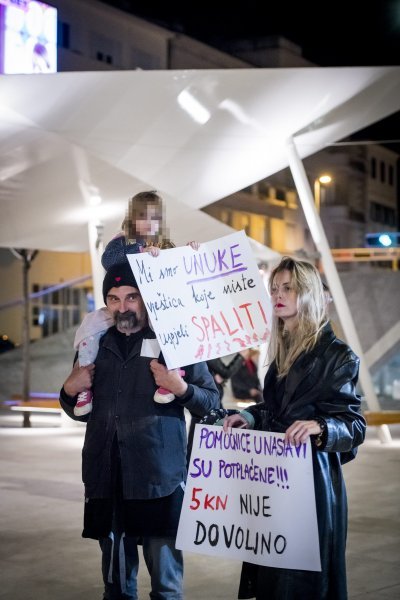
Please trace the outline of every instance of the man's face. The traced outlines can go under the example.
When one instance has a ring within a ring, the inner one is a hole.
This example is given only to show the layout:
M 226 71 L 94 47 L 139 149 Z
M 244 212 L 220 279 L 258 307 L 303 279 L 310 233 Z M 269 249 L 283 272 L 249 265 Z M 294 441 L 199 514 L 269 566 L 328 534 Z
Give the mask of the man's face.
M 147 325 L 147 313 L 141 296 L 138 289 L 130 286 L 112 287 L 108 293 L 106 299 L 106 304 L 108 308 L 113 316 L 115 325 L 119 331 L 128 335 L 138 331 Z

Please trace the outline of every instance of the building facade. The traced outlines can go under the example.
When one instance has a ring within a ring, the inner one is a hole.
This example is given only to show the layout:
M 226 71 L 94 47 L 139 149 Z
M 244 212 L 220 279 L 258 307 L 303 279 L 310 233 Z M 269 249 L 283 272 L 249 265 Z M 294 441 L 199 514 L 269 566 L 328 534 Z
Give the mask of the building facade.
M 314 67 L 301 55 L 301 48 L 282 37 L 273 36 L 254 41 L 242 40 L 231 44 L 222 51 L 184 35 L 164 28 L 95 0 L 54 0 L 50 3 L 58 9 L 58 71 L 126 70 L 139 69 L 201 69 Z M 380 145 L 351 145 L 328 148 L 303 160 L 312 187 L 321 173 L 328 172 L 332 178 L 331 185 L 320 188 L 320 212 L 330 246 L 334 248 L 363 247 L 366 233 L 379 230 L 395 231 L 399 228 L 398 189 L 398 155 Z M 249 236 L 279 252 L 316 259 L 316 252 L 289 169 L 284 170 L 207 207 L 203 210 L 236 229 L 244 229 Z M 68 293 L 63 286 L 48 295 L 37 296 L 32 302 L 31 337 L 36 339 L 77 323 L 86 309 L 90 280 L 72 287 L 81 291 Z M 30 270 L 30 292 L 36 294 L 47 288 L 87 276 L 90 272 L 89 255 L 40 252 Z M 16 305 L 9 307 L 11 301 L 22 297 L 22 284 L 19 274 L 21 266 L 17 258 L 5 249 L 1 251 L 1 270 L 6 269 L 12 285 L 0 294 L 0 333 L 7 334 L 17 342 L 21 342 L 21 326 Z

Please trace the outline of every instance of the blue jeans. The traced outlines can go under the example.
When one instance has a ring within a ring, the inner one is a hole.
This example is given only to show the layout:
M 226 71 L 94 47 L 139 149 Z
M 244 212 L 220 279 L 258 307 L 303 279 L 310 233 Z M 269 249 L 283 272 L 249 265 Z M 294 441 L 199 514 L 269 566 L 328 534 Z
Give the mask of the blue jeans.
M 100 538 L 100 546 L 102 550 L 102 569 L 105 588 L 104 600 L 137 600 L 138 596 L 137 585 L 137 577 L 139 565 L 138 548 L 139 537 L 127 537 L 123 534 L 112 532 L 108 538 Z M 151 580 L 151 588 L 150 599 L 155 600 L 183 600 L 183 553 L 175 548 L 175 538 L 167 537 L 142 537 L 141 541 L 143 545 L 143 554 Z

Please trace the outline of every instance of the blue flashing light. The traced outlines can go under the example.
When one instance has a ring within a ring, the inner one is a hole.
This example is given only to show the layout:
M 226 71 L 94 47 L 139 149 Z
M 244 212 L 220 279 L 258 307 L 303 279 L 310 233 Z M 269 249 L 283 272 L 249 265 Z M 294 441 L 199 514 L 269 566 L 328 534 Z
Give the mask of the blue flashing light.
M 378 239 L 380 244 L 385 247 L 387 247 L 391 246 L 393 242 L 392 241 L 391 237 L 388 234 L 384 233 L 385 234 L 381 234 Z
M 375 233 L 370 233 L 366 234 L 365 239 L 366 245 L 367 247 L 384 248 L 393 248 L 400 247 L 400 232 L 379 232 Z

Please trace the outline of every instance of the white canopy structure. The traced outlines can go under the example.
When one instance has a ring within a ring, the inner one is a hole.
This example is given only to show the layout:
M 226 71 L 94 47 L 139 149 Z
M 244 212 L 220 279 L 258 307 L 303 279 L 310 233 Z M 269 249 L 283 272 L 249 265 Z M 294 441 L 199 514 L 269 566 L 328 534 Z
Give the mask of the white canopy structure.
M 60 73 L 47 75 L 0 75 L 0 245 L 66 251 L 88 250 L 87 222 L 94 218 L 102 221 L 107 239 L 116 232 L 125 209 L 127 198 L 142 189 L 158 189 L 167 200 L 167 217 L 173 238 L 179 244 L 191 239 L 208 240 L 222 233 L 220 224 L 197 210 L 288 166 L 287 139 L 293 138 L 301 158 L 317 152 L 324 147 L 389 115 L 400 109 L 400 67 L 351 67 L 347 68 L 249 69 L 183 71 L 129 71 Z M 100 196 L 101 204 L 93 206 Z
M 400 110 L 400 67 L 341 67 L 334 68 L 244 69 L 164 71 L 67 72 L 48 75 L 9 75 L 0 77 L 0 246 L 71 251 L 94 250 L 96 224 L 104 226 L 104 239 L 109 239 L 119 227 L 128 197 L 144 189 L 157 189 L 166 200 L 168 225 L 174 242 L 181 244 L 191 239 L 207 241 L 230 232 L 229 228 L 199 210 L 203 207 L 266 177 L 290 165 L 310 228 L 323 259 L 327 256 L 319 217 L 313 212 L 311 191 L 301 173 L 301 159 Z M 341 304 L 346 301 L 332 290 L 334 298 Z M 333 289 L 341 284 L 331 275 Z

